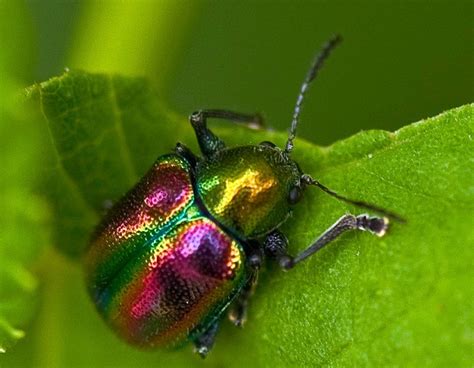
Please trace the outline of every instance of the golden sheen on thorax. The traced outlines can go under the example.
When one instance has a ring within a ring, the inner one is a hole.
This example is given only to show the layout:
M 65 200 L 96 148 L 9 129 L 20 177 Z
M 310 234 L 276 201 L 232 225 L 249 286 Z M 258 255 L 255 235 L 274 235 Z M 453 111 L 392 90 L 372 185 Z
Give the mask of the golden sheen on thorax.
M 206 208 L 217 220 L 227 227 L 240 233 L 247 237 L 256 237 L 272 228 L 276 227 L 287 218 L 289 211 L 289 204 L 287 200 L 287 194 L 291 186 L 298 182 L 301 175 L 296 165 L 285 157 L 280 149 L 266 146 L 245 146 L 236 148 L 224 150 L 210 160 L 197 167 L 197 188 L 200 196 Z

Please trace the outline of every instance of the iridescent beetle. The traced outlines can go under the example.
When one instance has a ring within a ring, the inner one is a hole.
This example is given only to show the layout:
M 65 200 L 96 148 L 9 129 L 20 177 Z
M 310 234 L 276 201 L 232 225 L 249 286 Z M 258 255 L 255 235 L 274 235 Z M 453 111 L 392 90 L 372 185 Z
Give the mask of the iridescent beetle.
M 193 342 L 198 353 L 204 357 L 212 347 L 221 315 L 228 309 L 230 318 L 238 327 L 245 321 L 248 298 L 252 292 L 263 257 L 276 259 L 283 269 L 290 269 L 348 230 L 367 230 L 379 236 L 385 235 L 389 218 L 399 219 L 396 215 L 364 202 L 350 200 L 332 191 L 302 171 L 297 163 L 290 158 L 303 99 L 309 85 L 340 38 L 336 36 L 327 43 L 314 61 L 302 86 L 297 101 L 286 147 L 282 149 L 267 141 L 258 145 L 229 148 L 206 127 L 207 118 L 218 118 L 243 123 L 259 123 L 258 115 L 249 115 L 220 110 L 203 110 L 193 113 L 190 117 L 203 157 L 196 156 L 182 144 L 178 143 L 174 153 L 159 157 L 153 166 L 133 189 L 124 196 L 109 212 L 97 229 L 85 254 L 85 264 L 88 290 L 99 312 L 110 327 L 121 337 L 133 345 L 146 348 L 176 346 L 189 340 Z M 308 186 L 315 186 L 340 200 L 380 213 L 383 217 L 344 215 L 312 244 L 294 257 L 287 253 L 287 239 L 278 229 Z

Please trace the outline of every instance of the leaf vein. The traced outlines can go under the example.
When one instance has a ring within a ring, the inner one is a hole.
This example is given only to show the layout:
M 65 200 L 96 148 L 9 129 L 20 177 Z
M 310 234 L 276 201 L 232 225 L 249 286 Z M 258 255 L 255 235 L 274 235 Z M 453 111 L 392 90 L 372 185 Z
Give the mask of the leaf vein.
M 40 109 L 41 113 L 45 120 L 48 131 L 48 135 L 50 139 L 53 148 L 54 156 L 56 160 L 57 168 L 62 174 L 65 180 L 66 184 L 70 187 L 71 191 L 78 193 L 78 196 L 83 206 L 83 209 L 91 215 L 95 217 L 96 213 L 91 204 L 85 199 L 84 195 L 74 180 L 66 169 L 62 163 L 63 162 L 59 154 L 55 141 L 53 133 L 51 129 L 51 123 L 44 109 L 43 95 L 43 91 L 40 85 L 38 87 L 40 99 Z
M 126 169 L 128 173 L 128 177 L 130 185 L 135 184 L 137 176 L 135 167 L 134 166 L 131 155 L 131 151 L 124 132 L 122 115 L 119 106 L 113 78 L 109 74 L 108 78 L 109 82 L 110 90 L 109 96 L 113 110 L 115 118 L 115 128 L 118 138 L 120 142 L 119 146 L 121 151 L 121 153 Z

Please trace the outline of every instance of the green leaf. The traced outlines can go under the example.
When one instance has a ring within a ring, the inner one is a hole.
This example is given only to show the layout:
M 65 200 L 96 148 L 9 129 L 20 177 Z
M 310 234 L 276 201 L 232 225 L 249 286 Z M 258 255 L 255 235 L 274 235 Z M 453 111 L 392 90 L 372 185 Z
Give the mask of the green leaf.
M 408 220 L 406 224 L 393 223 L 388 234 L 380 239 L 366 233 L 347 234 L 290 272 L 284 273 L 271 263 L 263 270 L 257 291 L 251 302 L 248 324 L 241 331 L 224 321 L 213 352 L 203 364 L 188 348 L 175 352 L 142 353 L 124 345 L 100 321 L 84 291 L 80 265 L 56 254 L 49 256 L 44 305 L 30 342 L 20 350 L 31 365 L 54 367 L 71 366 L 204 366 L 208 367 L 275 366 L 469 366 L 472 362 L 473 331 L 472 248 L 474 237 L 471 214 L 474 209 L 473 105 L 466 105 L 391 133 L 380 131 L 363 132 L 331 146 L 321 148 L 297 138 L 293 157 L 306 172 L 341 194 L 371 202 L 400 214 Z M 55 244 L 60 251 L 74 258 L 79 256 L 106 200 L 117 200 L 147 169 L 157 156 L 171 150 L 178 140 L 198 151 L 187 119 L 169 112 L 144 79 L 71 72 L 31 88 L 29 94 L 38 100 L 44 116 L 44 126 L 51 138 L 50 184 L 46 186 L 55 212 Z M 359 213 L 359 209 L 347 206 L 315 189 L 310 189 L 283 228 L 290 240 L 292 254 L 302 249 L 347 211 Z M 282 146 L 286 133 L 251 130 L 219 121 L 212 126 L 231 146 L 270 140 Z

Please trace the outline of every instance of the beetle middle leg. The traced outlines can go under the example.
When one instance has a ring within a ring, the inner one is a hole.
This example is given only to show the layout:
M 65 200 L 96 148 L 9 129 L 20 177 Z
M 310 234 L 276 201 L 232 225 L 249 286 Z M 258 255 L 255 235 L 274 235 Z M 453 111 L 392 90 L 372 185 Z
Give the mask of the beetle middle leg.
M 286 269 L 290 269 L 319 250 L 345 232 L 352 230 L 357 230 L 368 231 L 380 237 L 384 235 L 388 226 L 388 219 L 384 217 L 370 217 L 364 214 L 357 216 L 348 214 L 343 216 L 333 225 L 327 230 L 313 243 L 294 257 L 288 254 L 287 250 L 288 240 L 281 232 L 275 231 L 269 234 L 264 241 L 264 250 L 267 255 L 276 259 L 282 268 Z
M 247 319 L 247 315 L 249 300 L 255 289 L 257 283 L 258 277 L 258 270 L 255 270 L 247 282 L 242 289 L 236 300 L 234 304 L 230 310 L 228 315 L 230 320 L 234 325 L 241 328 Z
M 246 124 L 250 126 L 255 126 L 259 127 L 263 126 L 263 120 L 259 114 L 249 114 L 237 113 L 232 111 L 216 109 L 206 109 L 197 111 L 191 114 L 189 118 L 194 130 L 201 150 L 204 156 L 208 156 L 224 148 L 225 146 L 224 142 L 211 131 L 207 126 L 207 119 L 210 118 L 225 119 L 233 122 Z
M 248 257 L 247 263 L 250 270 L 250 276 L 246 283 L 243 287 L 236 299 L 232 307 L 229 311 L 228 316 L 230 320 L 234 325 L 238 327 L 242 327 L 245 322 L 247 318 L 247 312 L 248 308 L 249 300 L 253 293 L 255 289 L 258 279 L 258 274 L 262 261 L 262 255 L 258 248 L 254 248 L 254 253 L 251 253 Z
M 216 335 L 217 335 L 219 325 L 219 321 L 215 322 L 205 331 L 194 340 L 195 352 L 199 354 L 203 358 L 205 358 L 214 345 Z

